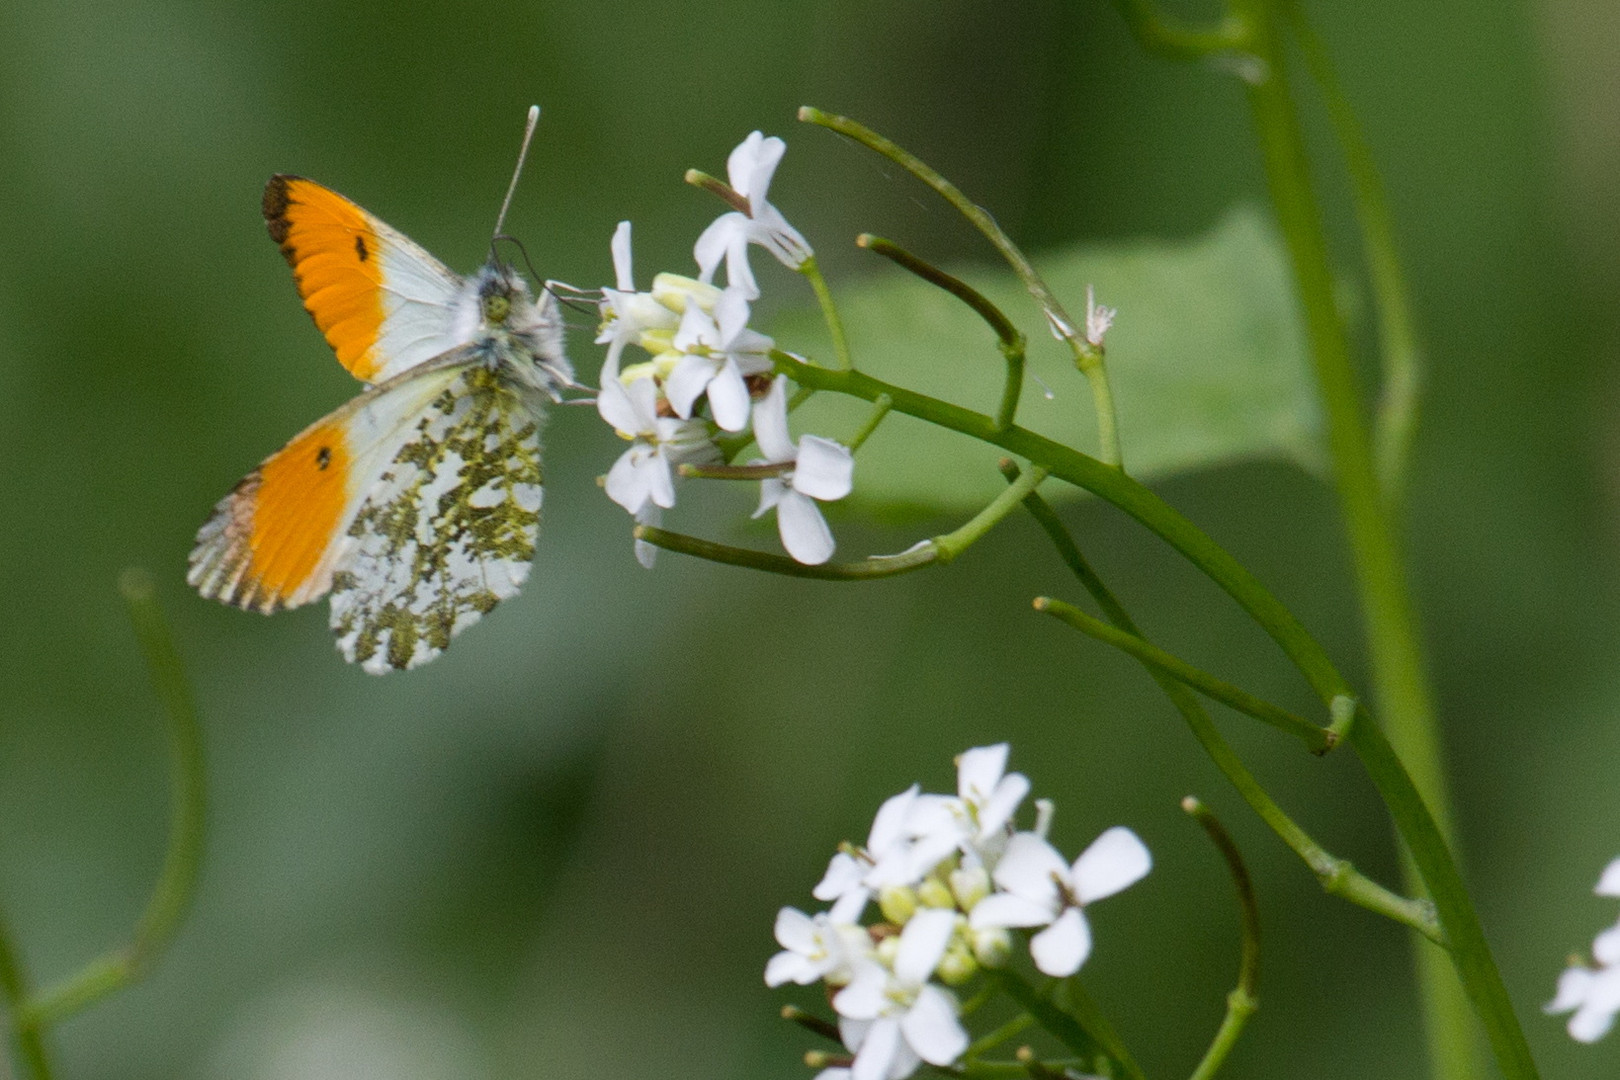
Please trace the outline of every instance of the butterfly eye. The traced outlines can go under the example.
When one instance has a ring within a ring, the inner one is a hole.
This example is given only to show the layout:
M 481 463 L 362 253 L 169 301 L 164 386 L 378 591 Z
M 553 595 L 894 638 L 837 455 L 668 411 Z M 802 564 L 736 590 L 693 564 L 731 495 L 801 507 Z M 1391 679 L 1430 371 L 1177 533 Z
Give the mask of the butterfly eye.
M 483 317 L 486 322 L 492 324 L 499 324 L 505 321 L 510 311 L 511 305 L 510 297 L 502 293 L 491 293 L 483 297 L 482 301 Z

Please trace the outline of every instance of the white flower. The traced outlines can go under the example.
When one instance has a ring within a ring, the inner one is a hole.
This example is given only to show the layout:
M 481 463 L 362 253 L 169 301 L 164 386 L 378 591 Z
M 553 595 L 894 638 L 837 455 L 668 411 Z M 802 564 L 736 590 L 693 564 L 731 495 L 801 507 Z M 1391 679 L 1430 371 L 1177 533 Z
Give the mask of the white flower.
M 922 909 L 908 922 L 900 937 L 891 970 L 874 959 L 859 964 L 851 982 L 833 998 L 832 1005 L 840 1017 L 840 1032 L 847 1047 L 856 1054 L 850 1069 L 850 1080 L 904 1080 L 923 1061 L 942 1067 L 954 1063 L 968 1047 L 969 1039 L 957 1017 L 957 1002 L 949 992 L 930 981 L 956 929 L 957 914 L 943 909 Z
M 994 871 L 993 881 L 1004 890 L 979 901 L 971 915 L 971 926 L 976 930 L 992 927 L 1047 927 L 1031 939 L 1031 955 L 1038 969 L 1049 976 L 1065 977 L 1079 970 L 1092 949 L 1090 931 L 1082 909 L 1086 904 L 1118 892 L 1142 878 L 1151 867 L 1151 856 L 1141 840 L 1126 827 L 1114 827 L 1101 834 L 1070 867 L 1047 841 L 1031 832 L 1014 834 Z
M 810 916 L 789 906 L 779 910 L 773 934 L 783 950 L 771 958 L 765 972 L 766 985 L 774 988 L 790 980 L 803 986 L 824 978 L 832 985 L 847 984 L 853 976 L 855 965 L 869 958 L 872 951 L 870 937 L 865 929 L 836 909 Z
M 1549 1014 L 1573 1012 L 1567 1026 L 1570 1037 L 1587 1044 L 1596 1041 L 1608 1033 L 1620 1008 L 1620 923 L 1599 933 L 1593 942 L 1592 955 L 1598 966 L 1593 968 L 1580 964 L 1569 966 L 1560 977 L 1554 1000 L 1543 1008 Z M 1594 891 L 1602 896 L 1620 896 L 1620 859 L 1615 859 L 1606 867 Z
M 813 566 L 828 561 L 835 549 L 835 540 L 815 502 L 841 499 L 852 491 L 853 457 L 847 447 L 816 435 L 804 435 L 796 445 L 790 436 L 787 422 L 786 377 L 779 376 L 754 412 L 754 435 L 766 459 L 755 464 L 792 463 L 794 467 L 762 481 L 760 505 L 753 516 L 757 519 L 772 508 L 776 509 L 780 536 L 785 549 L 796 561 Z
M 603 299 L 600 305 L 603 325 L 595 343 L 609 343 L 609 359 L 616 364 L 625 345 L 636 341 L 647 331 L 668 331 L 676 329 L 680 315 L 650 293 L 636 292 L 633 280 L 631 246 L 631 222 L 622 220 L 616 228 L 611 244 L 617 289 L 602 289 Z
M 1592 1043 L 1606 1035 L 1612 1027 L 1616 1013 L 1620 1011 L 1620 966 L 1606 966 L 1593 969 L 1577 964 L 1566 969 L 1559 978 L 1555 999 L 1543 1008 L 1549 1014 L 1573 1012 L 1567 1026 L 1568 1034 L 1579 1042 Z
M 748 262 L 747 248 L 750 243 L 763 246 L 784 265 L 796 269 L 813 253 L 802 235 L 766 199 L 772 176 L 785 151 L 785 143 L 778 137 L 767 138 L 755 130 L 729 154 L 727 165 L 729 185 L 749 202 L 749 214 L 733 210 L 716 219 L 700 236 L 693 249 L 702 281 L 709 282 L 723 257 L 726 263 L 728 285 L 741 288 L 748 299 L 758 298 L 760 292 Z
M 713 316 L 697 304 L 688 304 L 672 343 L 679 355 L 665 382 L 665 391 L 676 416 L 689 419 L 697 398 L 707 393 L 715 424 L 728 431 L 739 431 L 748 425 L 750 398 L 744 376 L 766 373 L 773 367 L 768 355 L 774 344 L 773 340 L 748 328 L 749 309 L 748 298 L 738 287 L 727 288 L 715 303 Z
M 649 504 L 667 509 L 675 503 L 673 465 L 683 462 L 713 460 L 719 456 L 703 422 L 658 416 L 658 390 L 652 377 L 633 378 L 627 386 L 619 376 L 617 356 L 611 352 L 601 372 L 597 402 L 600 415 L 632 444 L 611 467 L 604 487 L 608 496 L 638 518 Z

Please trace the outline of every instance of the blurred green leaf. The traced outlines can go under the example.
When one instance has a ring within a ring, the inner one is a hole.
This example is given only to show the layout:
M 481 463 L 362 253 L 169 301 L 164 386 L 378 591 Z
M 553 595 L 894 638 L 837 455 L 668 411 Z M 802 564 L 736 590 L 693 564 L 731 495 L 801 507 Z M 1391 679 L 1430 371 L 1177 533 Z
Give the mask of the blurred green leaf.
M 1097 300 L 1120 311 L 1107 341 L 1129 472 L 1146 479 L 1242 459 L 1279 458 L 1313 469 L 1319 464 L 1316 409 L 1280 238 L 1268 218 L 1251 206 L 1238 206 L 1205 235 L 1182 241 L 1143 240 L 1057 249 L 1034 261 L 1077 319 L 1083 317 L 1087 284 L 1095 285 Z M 885 272 L 852 286 L 834 287 L 858 366 L 881 378 L 987 412 L 995 410 L 1005 368 L 991 331 L 972 311 L 944 292 L 900 272 Z M 887 422 L 861 451 L 855 496 L 867 503 L 929 512 L 969 510 L 993 497 L 1004 484 L 995 466 L 999 451 L 901 416 Z M 1050 398 L 1033 379 L 1025 387 L 1018 423 L 1087 451 L 1095 447 L 1095 423 L 1086 384 L 1010 271 L 971 269 L 961 275 L 1003 309 L 1028 336 L 1030 370 L 1052 388 Z M 827 334 L 814 311 L 784 312 L 770 327 L 782 348 L 830 357 Z M 859 416 L 848 403 L 819 398 L 806 405 L 795 426 L 839 437 L 853 431 Z M 1073 497 L 1079 492 L 1054 485 L 1052 496 Z

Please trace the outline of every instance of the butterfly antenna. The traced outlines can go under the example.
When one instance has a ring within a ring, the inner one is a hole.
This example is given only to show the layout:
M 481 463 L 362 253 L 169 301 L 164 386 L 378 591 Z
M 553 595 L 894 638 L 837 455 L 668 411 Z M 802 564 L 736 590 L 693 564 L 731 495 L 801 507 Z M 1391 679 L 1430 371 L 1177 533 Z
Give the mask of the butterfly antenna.
M 515 168 L 498 216 L 493 236 L 497 237 L 501 236 L 505 218 L 514 195 L 540 114 L 540 107 L 532 104 L 528 111 L 525 132 Z

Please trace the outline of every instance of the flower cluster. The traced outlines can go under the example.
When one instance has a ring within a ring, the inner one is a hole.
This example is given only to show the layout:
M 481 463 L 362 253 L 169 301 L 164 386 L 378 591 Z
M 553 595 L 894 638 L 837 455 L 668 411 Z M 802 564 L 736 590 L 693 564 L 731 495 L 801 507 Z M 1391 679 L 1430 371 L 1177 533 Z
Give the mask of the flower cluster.
M 1555 999 L 1544 1008 L 1550 1014 L 1573 1012 L 1566 1028 L 1572 1038 L 1585 1043 L 1595 1042 L 1608 1033 L 1620 1008 L 1620 922 L 1597 934 L 1592 947 L 1593 968 L 1581 962 L 1572 963 L 1563 973 L 1558 982 Z M 1597 895 L 1620 897 L 1620 857 L 1606 867 L 1595 889 Z
M 812 893 L 831 908 L 811 916 L 787 906 L 777 916 L 774 935 L 782 948 L 765 967 L 767 985 L 826 983 L 842 1040 L 854 1057 L 849 1065 L 825 1069 L 817 1080 L 904 1080 L 924 1062 L 940 1067 L 954 1064 L 970 1044 L 951 987 L 963 985 L 983 967 L 1003 967 L 1011 960 L 1014 928 L 1039 929 L 1028 942 L 1032 960 L 1042 973 L 1063 978 L 1078 971 L 1091 951 L 1091 936 L 1083 908 L 1136 882 L 1148 872 L 1152 859 L 1137 835 L 1122 826 L 1107 830 L 1070 864 L 1046 839 L 1053 806 L 1038 799 L 1033 831 L 1017 831 L 1013 817 L 1031 788 L 1025 775 L 1006 772 L 1007 744 L 971 749 L 959 757 L 957 795 L 923 794 L 917 785 L 887 800 L 877 813 L 864 846 L 844 845 Z M 881 918 L 866 926 L 861 921 L 874 900 Z
M 755 131 L 728 158 L 729 185 L 743 207 L 721 215 L 701 234 L 694 248 L 698 277 L 659 273 L 645 293 L 634 286 L 630 222 L 620 222 L 611 242 L 616 287 L 602 289 L 600 343 L 608 345 L 597 402 L 600 414 L 629 445 L 604 479 L 605 492 L 643 524 L 660 525 L 662 511 L 674 506 L 679 465 L 722 465 L 717 435 L 751 429 L 762 455 L 749 463 L 760 467 L 761 498 L 755 518 L 775 509 L 784 548 L 798 561 L 814 565 L 830 558 L 836 544 L 815 502 L 842 499 L 852 488 L 853 460 L 849 449 L 829 439 L 807 434 L 795 443 L 789 432 L 785 378 L 771 378 L 773 340 L 747 326 L 759 288 L 747 258 L 750 245 L 762 246 L 789 268 L 801 268 L 812 254 L 808 243 L 765 198 L 786 145 Z M 625 366 L 624 350 L 634 344 L 651 358 Z M 651 567 L 654 548 L 637 543 L 637 558 Z M 723 262 L 728 283 L 722 289 L 712 281 Z

